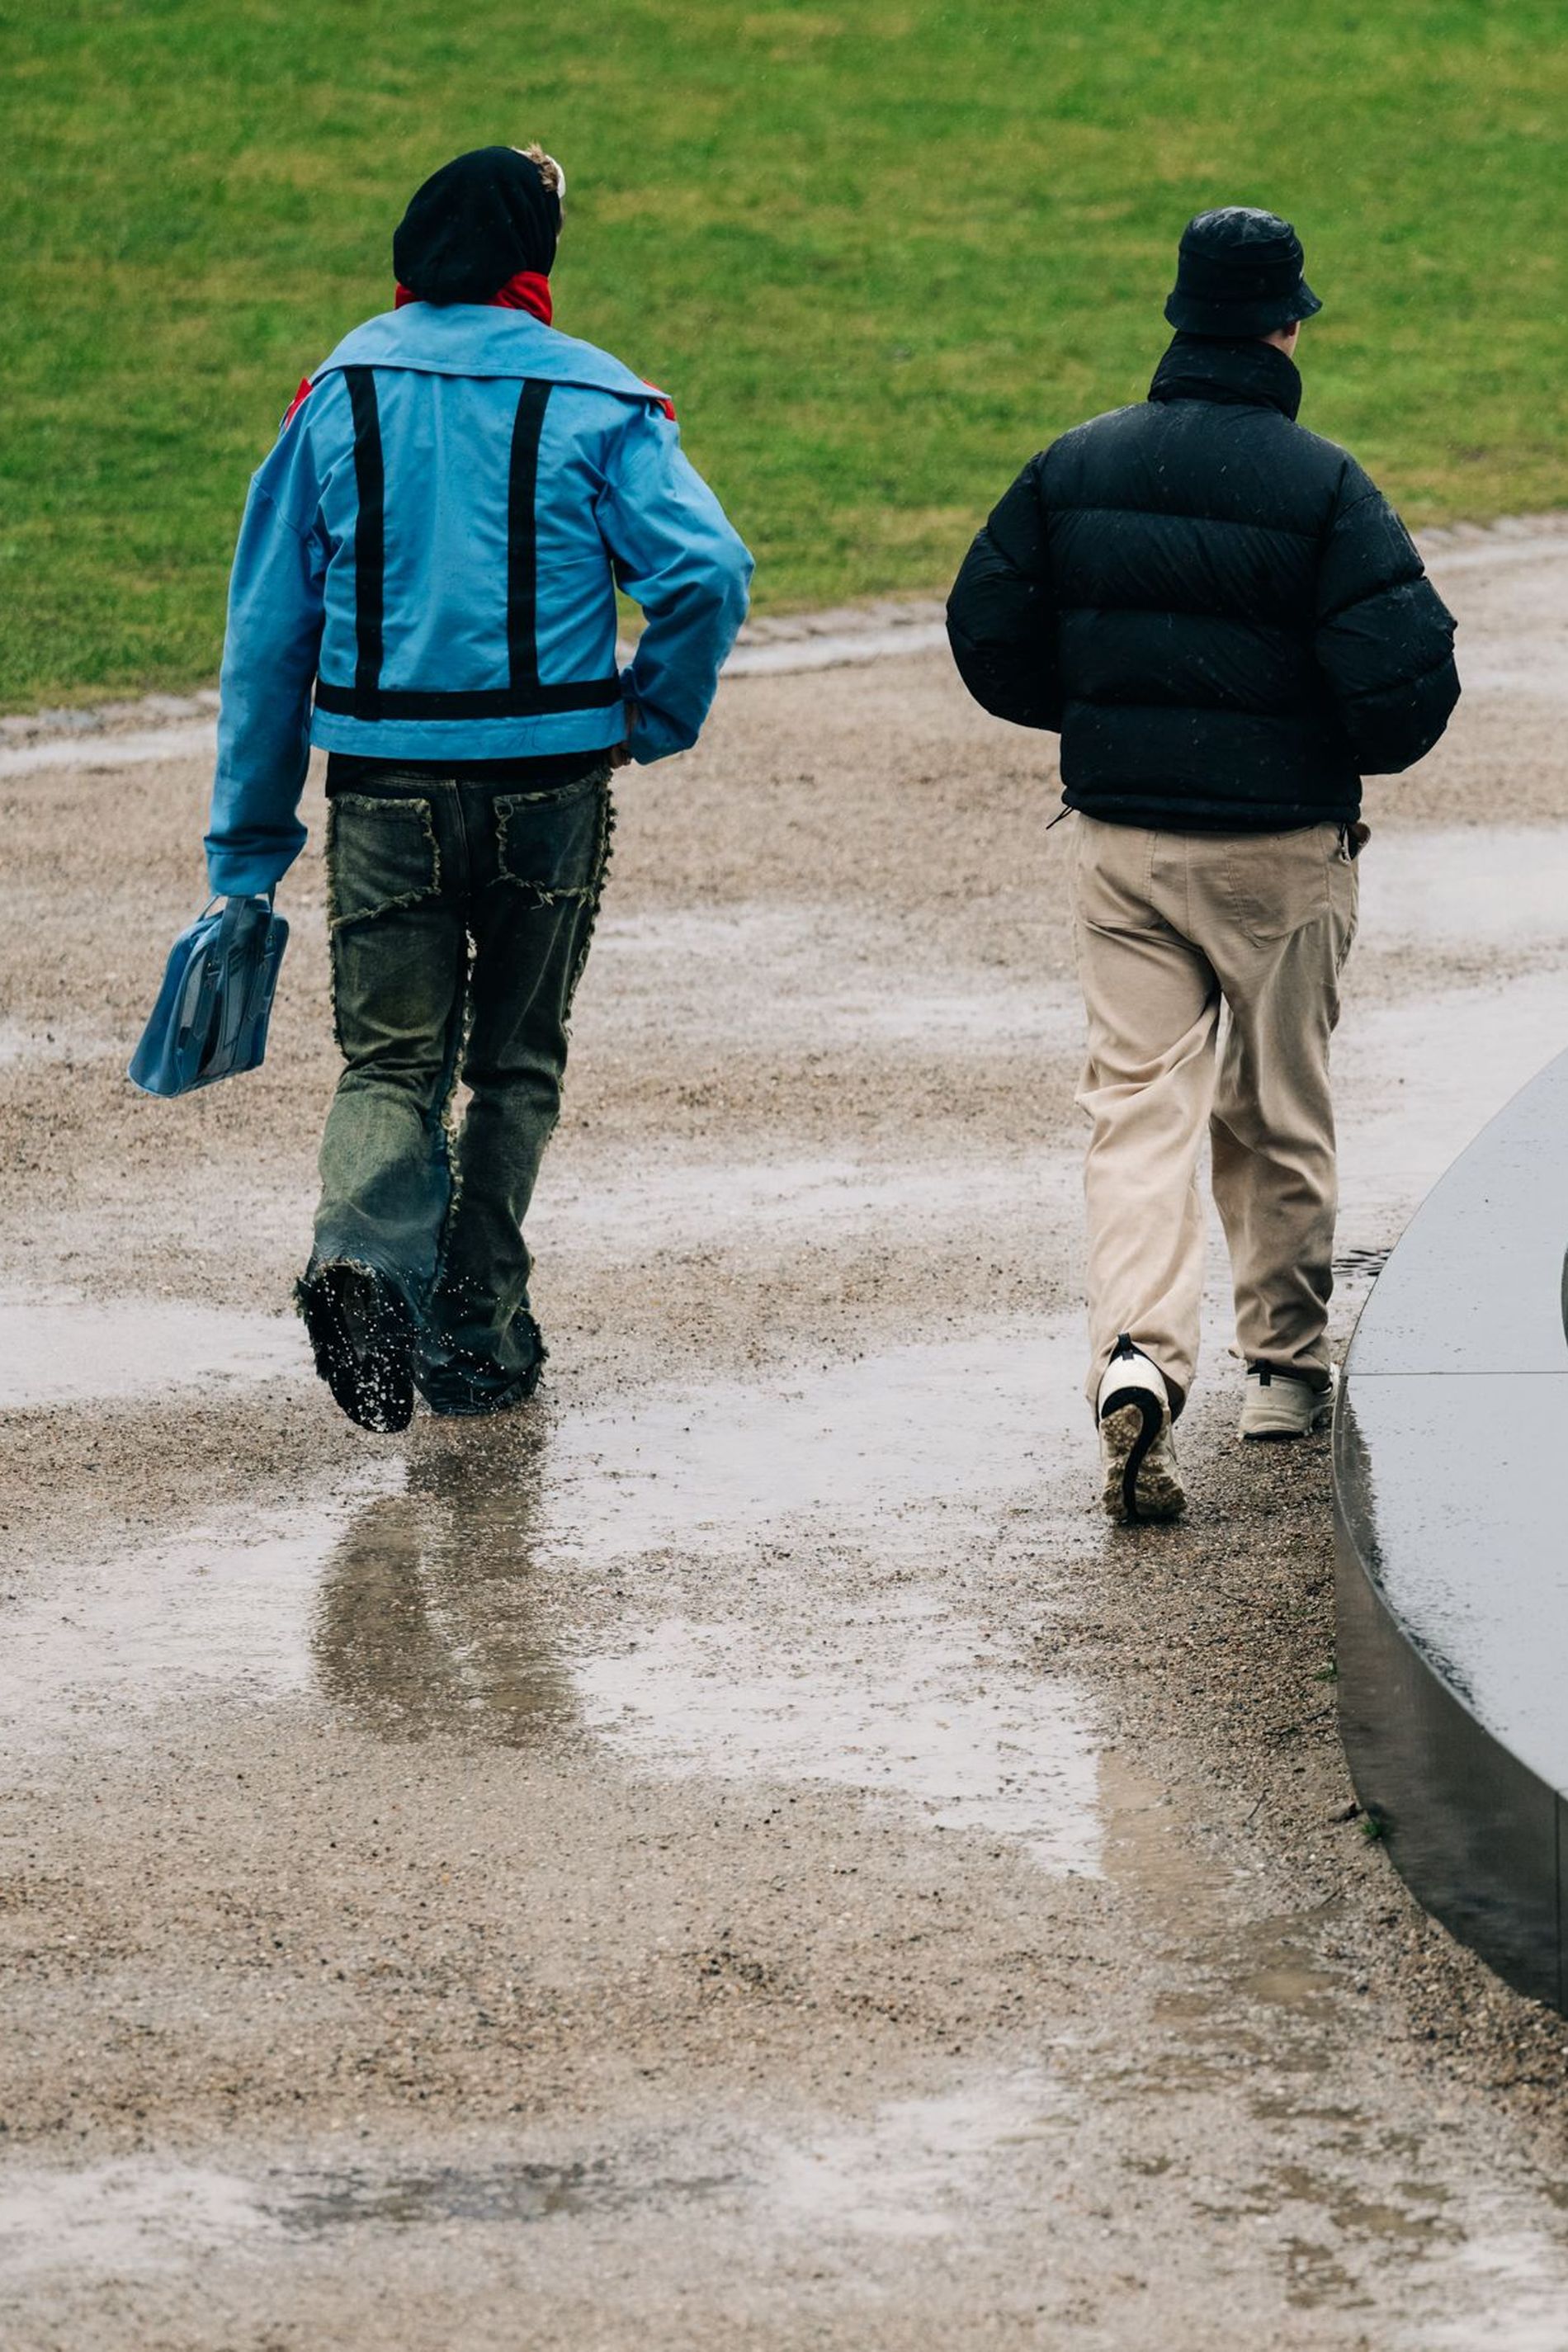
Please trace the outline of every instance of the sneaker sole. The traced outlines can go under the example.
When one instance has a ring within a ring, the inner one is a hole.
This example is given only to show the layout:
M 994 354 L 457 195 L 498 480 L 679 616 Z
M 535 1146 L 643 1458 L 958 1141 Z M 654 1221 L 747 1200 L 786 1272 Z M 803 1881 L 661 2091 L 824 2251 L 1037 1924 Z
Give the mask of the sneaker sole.
M 1111 1395 L 1100 1415 L 1100 1425 L 1108 1448 L 1101 1507 L 1116 1524 L 1168 1523 L 1183 1516 L 1186 1506 L 1185 1491 L 1173 1464 L 1152 1454 L 1162 1432 L 1168 1429 L 1168 1416 L 1152 1392 L 1140 1389 Z
M 414 1391 L 410 1363 L 412 1335 L 404 1304 L 384 1279 L 366 1268 L 331 1265 L 299 1287 L 300 1307 L 315 1358 L 316 1369 L 336 1403 L 353 1423 L 373 1433 L 396 1433 L 407 1428 L 413 1417 Z
M 425 1391 L 426 1404 L 434 1416 L 443 1418 L 479 1418 L 512 1409 L 532 1398 L 540 1384 L 544 1360 L 542 1357 L 518 1382 L 494 1397 L 458 1402 L 439 1398 Z

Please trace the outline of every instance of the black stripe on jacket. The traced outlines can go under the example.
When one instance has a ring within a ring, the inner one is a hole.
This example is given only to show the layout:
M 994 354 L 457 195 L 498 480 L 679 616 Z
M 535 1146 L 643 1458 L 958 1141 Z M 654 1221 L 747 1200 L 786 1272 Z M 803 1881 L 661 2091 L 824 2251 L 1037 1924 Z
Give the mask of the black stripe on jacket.
M 505 688 L 453 690 L 385 688 L 380 682 L 384 659 L 386 484 L 374 369 L 358 365 L 344 369 L 354 428 L 353 454 L 358 499 L 354 541 L 356 664 L 353 688 L 318 679 L 315 704 L 324 711 L 371 722 L 391 719 L 476 719 L 542 716 L 614 706 L 622 697 L 619 677 L 544 683 L 540 677 L 537 642 L 538 596 L 537 520 L 538 461 L 545 415 L 553 385 L 528 379 L 521 386 L 510 451 L 507 518 L 507 628 L 509 682 Z

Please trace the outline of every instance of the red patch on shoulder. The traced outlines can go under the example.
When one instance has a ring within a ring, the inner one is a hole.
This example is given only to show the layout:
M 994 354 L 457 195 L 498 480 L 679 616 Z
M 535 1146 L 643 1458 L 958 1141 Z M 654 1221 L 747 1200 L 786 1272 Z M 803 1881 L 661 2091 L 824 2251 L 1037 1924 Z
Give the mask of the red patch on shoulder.
M 287 427 L 304 403 L 312 389 L 311 379 L 304 378 L 300 383 L 292 401 L 283 415 L 279 428 L 280 432 Z
M 641 379 L 655 397 L 666 416 L 672 423 L 678 422 L 676 410 L 672 399 L 658 387 L 647 379 Z

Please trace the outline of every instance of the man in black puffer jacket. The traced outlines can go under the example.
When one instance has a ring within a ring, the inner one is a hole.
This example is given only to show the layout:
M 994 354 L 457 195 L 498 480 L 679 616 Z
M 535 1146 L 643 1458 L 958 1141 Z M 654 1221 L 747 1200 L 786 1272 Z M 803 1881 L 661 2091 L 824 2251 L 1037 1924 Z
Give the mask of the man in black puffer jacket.
M 1185 1501 L 1170 1433 L 1196 1365 L 1204 1241 L 1195 1167 L 1205 1122 L 1236 1282 L 1238 1344 L 1247 1362 L 1243 1436 L 1296 1436 L 1325 1423 L 1332 1383 L 1325 1341 L 1335 1204 L 1334 1136 L 1327 1064 L 1342 968 L 1354 932 L 1362 775 L 1405 770 L 1436 743 L 1458 696 L 1451 622 L 1398 518 L 1351 456 L 1295 424 L 1302 384 L 1292 358 L 1300 322 L 1318 310 L 1293 228 L 1269 213 L 1229 206 L 1188 224 L 1166 317 L 1178 331 L 1144 401 L 1071 430 L 1030 462 L 977 536 L 948 603 L 950 643 L 968 689 L 997 717 L 1060 733 L 1063 799 L 1076 815 L 1075 902 L 1090 1045 L 1080 1098 L 1093 1123 L 1086 1177 L 1089 1228 L 1090 1395 L 1101 1427 L 1106 1508 L 1119 1519 L 1176 1517 Z

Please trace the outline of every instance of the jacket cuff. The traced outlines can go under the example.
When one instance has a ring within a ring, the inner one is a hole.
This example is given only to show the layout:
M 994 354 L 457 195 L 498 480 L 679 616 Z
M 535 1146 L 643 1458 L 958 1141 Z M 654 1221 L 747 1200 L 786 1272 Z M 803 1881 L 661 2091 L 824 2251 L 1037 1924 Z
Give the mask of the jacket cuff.
M 208 845 L 206 851 L 206 869 L 209 891 L 213 897 L 261 897 L 272 894 L 298 852 L 279 849 L 272 854 L 253 849 L 240 850 Z

